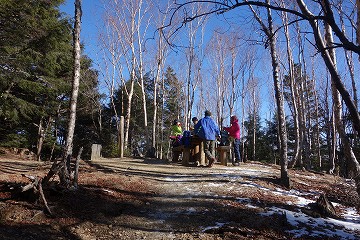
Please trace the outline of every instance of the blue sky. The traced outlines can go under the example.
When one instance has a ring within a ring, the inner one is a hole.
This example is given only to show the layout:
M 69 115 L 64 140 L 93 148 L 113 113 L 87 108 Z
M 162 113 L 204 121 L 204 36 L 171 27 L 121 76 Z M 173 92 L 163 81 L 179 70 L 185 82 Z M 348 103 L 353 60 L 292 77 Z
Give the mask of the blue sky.
M 89 58 L 93 60 L 93 67 L 98 70 L 101 69 L 96 65 L 101 64 L 100 47 L 98 47 L 98 30 L 102 23 L 103 8 L 102 4 L 100 0 L 82 0 L 82 11 L 83 13 L 82 18 L 81 33 L 80 38 L 85 47 L 84 52 Z M 207 25 L 207 32 L 209 33 L 213 29 L 221 25 L 222 29 L 226 32 L 230 29 L 231 22 L 236 22 L 236 20 L 243 19 L 245 18 L 244 9 L 240 10 L 242 11 L 237 10 L 227 14 L 228 18 L 224 20 L 223 16 L 219 16 L 213 15 L 212 17 L 213 21 L 209 21 Z M 69 19 L 74 17 L 74 0 L 66 0 L 64 4 L 60 8 L 61 11 L 68 15 Z M 178 53 L 172 53 L 175 55 L 173 60 L 179 59 Z M 102 89 L 106 92 L 105 88 L 103 88 L 101 78 L 100 81 L 100 89 Z
M 102 9 L 103 9 L 100 1 L 96 0 L 83 0 L 82 3 L 82 11 L 83 13 L 82 18 L 81 33 L 80 37 L 81 41 L 85 46 L 85 54 L 89 56 L 94 62 L 94 68 L 96 68 L 96 60 L 98 57 L 99 50 L 97 47 L 98 28 L 101 21 Z M 60 10 L 65 13 L 71 18 L 75 17 L 74 16 L 74 12 L 75 8 L 74 4 L 75 0 L 67 0 L 64 5 L 60 6 Z
M 100 0 L 84 0 L 82 3 L 82 13 L 83 11 L 82 19 L 80 40 L 85 45 L 84 53 L 89 56 L 89 58 L 93 60 L 93 67 L 98 70 L 100 70 L 97 64 L 101 64 L 100 48 L 98 45 L 99 28 L 102 24 L 103 7 Z M 235 25 L 239 26 L 239 21 L 244 22 L 248 22 L 246 11 L 245 9 L 241 8 L 226 14 L 226 20 L 223 15 L 212 15 L 211 20 L 207 24 L 207 36 L 209 37 L 211 30 L 221 25 L 221 28 L 225 34 L 230 30 L 232 23 L 236 22 Z M 69 18 L 73 18 L 75 9 L 74 0 L 66 0 L 64 4 L 60 7 L 60 11 L 68 15 Z M 171 63 L 180 59 L 182 54 L 178 52 L 178 53 L 172 52 L 173 57 L 169 58 Z M 100 91 L 106 92 L 107 90 L 100 78 Z M 242 32 L 246 28 L 244 25 L 249 26 L 248 23 L 241 26 Z M 262 107 L 269 110 L 269 106 L 264 104 Z M 265 74 L 258 70 L 258 74 Z M 262 87 L 266 88 L 265 84 L 262 84 Z M 182 69 L 174 70 L 181 72 Z M 239 107 L 238 109 L 238 115 L 240 112 Z M 267 102 L 268 98 L 264 101 Z M 264 94 L 265 97 L 267 94 Z

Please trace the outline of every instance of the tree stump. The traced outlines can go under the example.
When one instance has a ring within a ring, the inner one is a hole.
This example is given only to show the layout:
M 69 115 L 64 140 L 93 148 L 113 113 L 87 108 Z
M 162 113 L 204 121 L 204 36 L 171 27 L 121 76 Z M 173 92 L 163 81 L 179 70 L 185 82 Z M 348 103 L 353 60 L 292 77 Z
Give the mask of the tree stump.
M 321 194 L 317 201 L 316 202 L 316 206 L 319 211 L 319 214 L 324 217 L 333 217 L 337 218 L 337 215 L 335 209 L 333 205 L 328 199 L 325 194 Z
M 302 211 L 307 214 L 313 217 L 321 217 L 325 218 L 327 217 L 338 218 L 335 209 L 333 205 L 328 199 L 325 194 L 321 194 L 315 203 L 313 203 L 309 204 L 310 208 L 311 209 L 303 209 Z

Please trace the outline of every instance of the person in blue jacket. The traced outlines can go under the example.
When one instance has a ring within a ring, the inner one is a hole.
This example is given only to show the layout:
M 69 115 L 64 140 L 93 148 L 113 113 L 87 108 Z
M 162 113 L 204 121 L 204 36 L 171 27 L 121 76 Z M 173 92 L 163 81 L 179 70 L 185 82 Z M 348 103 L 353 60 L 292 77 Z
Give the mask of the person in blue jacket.
M 215 142 L 216 138 L 220 136 L 220 132 L 219 128 L 211 117 L 211 112 L 207 110 L 205 112 L 205 117 L 199 120 L 197 124 L 194 127 L 194 131 L 195 135 L 196 135 L 203 139 L 204 145 L 204 152 L 206 157 L 209 161 L 208 167 L 212 167 L 215 162 L 216 162 L 215 153 Z

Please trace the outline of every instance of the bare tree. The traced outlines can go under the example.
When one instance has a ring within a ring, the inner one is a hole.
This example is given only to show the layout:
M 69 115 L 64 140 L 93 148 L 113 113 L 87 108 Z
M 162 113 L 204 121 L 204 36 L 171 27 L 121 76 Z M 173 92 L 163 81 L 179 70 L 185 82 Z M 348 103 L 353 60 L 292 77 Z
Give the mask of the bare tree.
M 147 107 L 147 103 L 145 90 L 144 77 L 144 61 L 143 56 L 144 52 L 143 47 L 146 37 L 146 32 L 150 23 L 152 19 L 152 15 L 148 13 L 150 7 L 146 5 L 144 10 L 143 8 L 145 4 L 144 4 L 143 0 L 138 0 L 138 2 L 135 2 L 137 9 L 136 31 L 137 39 L 137 53 L 133 53 L 137 55 L 137 68 L 139 72 L 139 80 L 142 93 L 142 98 L 144 117 L 144 125 L 145 137 L 148 150 L 150 142 L 149 136 L 148 119 Z M 148 4 L 151 4 L 151 1 L 148 1 Z M 148 15 L 147 19 L 144 18 Z
M 286 47 L 288 63 L 288 77 L 290 89 L 291 99 L 291 108 L 293 117 L 295 134 L 295 146 L 293 159 L 289 163 L 289 167 L 293 167 L 296 162 L 298 162 L 300 155 L 300 139 L 299 120 L 299 116 L 298 109 L 299 107 L 297 103 L 298 101 L 297 96 L 298 98 L 298 91 L 295 85 L 294 61 L 293 57 L 289 28 L 289 24 L 288 13 L 282 11 L 282 19 L 284 27 L 284 31 L 286 42 Z M 285 5 L 284 1 L 281 1 L 282 6 L 286 6 Z
M 109 29 L 105 29 L 109 32 L 114 31 L 114 36 L 109 40 L 117 44 L 114 52 L 109 53 L 120 55 L 115 57 L 114 61 L 117 71 L 117 76 L 121 81 L 123 92 L 127 99 L 127 104 L 122 115 L 125 115 L 125 135 L 124 139 L 125 149 L 129 146 L 128 142 L 132 107 L 132 103 L 134 92 L 134 86 L 135 82 L 139 82 L 140 86 L 144 86 L 143 82 L 143 71 L 142 48 L 144 37 L 142 30 L 143 13 L 141 8 L 143 3 L 143 0 L 129 1 L 111 1 L 105 0 L 107 7 L 105 21 L 108 22 Z M 125 73 L 129 75 L 129 80 L 127 84 L 124 75 Z M 146 109 L 146 104 L 143 97 L 143 109 Z M 147 115 L 144 111 L 146 117 L 145 124 L 147 124 Z
M 344 51 L 346 62 L 348 68 L 351 81 L 353 96 L 353 100 L 356 108 L 358 109 L 358 100 L 356 83 L 354 69 L 353 54 L 352 52 L 345 49 L 344 50 Z M 344 19 L 345 15 L 342 9 L 342 5 L 339 5 L 339 14 L 342 32 L 345 34 L 346 34 L 346 30 L 345 23 Z M 355 136 L 356 134 L 355 128 L 353 131 L 353 135 Z M 360 18 L 359 16 L 360 12 L 359 10 L 358 15 L 358 19 Z M 357 137 L 356 139 L 355 137 L 355 144 L 356 144 Z M 360 1 L 357 1 L 357 5 L 358 3 L 359 5 Z M 360 9 L 360 7 L 358 4 L 358 9 Z M 356 29 L 359 31 L 359 28 Z
M 72 91 L 70 100 L 69 113 L 69 120 L 67 130 L 67 135 L 63 158 L 60 165 L 55 161 L 52 167 L 45 178 L 43 179 L 43 183 L 46 184 L 54 174 L 59 173 L 60 180 L 63 185 L 70 188 L 70 163 L 72 155 L 73 147 L 73 139 L 75 127 L 76 115 L 77 101 L 79 89 L 80 79 L 80 75 L 81 65 L 80 66 L 81 51 L 80 40 L 81 22 L 82 11 L 81 6 L 81 0 L 75 0 L 75 19 L 73 37 L 73 51 L 74 63 L 73 68 Z
M 216 87 L 213 94 L 216 98 L 216 110 L 217 122 L 219 125 L 223 125 L 225 98 L 230 85 L 230 80 L 227 67 L 228 65 L 227 61 L 228 61 L 227 57 L 229 52 L 225 44 L 228 44 L 228 40 L 227 36 L 217 32 L 215 32 L 207 48 L 208 55 L 210 59 L 211 69 L 211 73 L 213 80 L 214 84 Z
M 345 129 L 342 120 L 342 104 L 340 99 L 340 95 L 335 86 L 335 83 L 332 76 L 331 86 L 333 101 L 333 108 L 336 127 L 343 144 L 344 144 L 344 153 L 346 157 L 343 161 L 349 161 L 349 164 L 352 165 L 353 170 L 356 177 L 358 174 L 357 180 L 360 180 L 360 166 L 353 151 L 348 138 L 346 135 Z M 333 39 L 331 28 L 329 24 L 325 24 L 325 40 L 328 47 L 329 56 L 335 69 L 336 69 L 336 57 L 334 49 L 332 45 Z M 360 184 L 360 182 L 357 183 Z
M 49 134 L 49 129 L 53 127 L 54 123 L 54 120 L 52 115 L 48 116 L 46 120 L 45 120 L 43 116 L 39 121 L 39 124 L 35 125 L 38 127 L 38 137 L 36 147 L 36 159 L 37 161 L 41 161 L 41 155 L 43 147 L 43 145 Z
M 303 0 L 297 0 L 296 8 L 286 7 L 282 7 L 277 4 L 270 4 L 270 2 L 256 1 L 226 1 L 215 0 L 211 1 L 188 1 L 184 3 L 177 3 L 177 8 L 175 8 L 173 12 L 177 12 L 181 9 L 185 8 L 186 6 L 195 2 L 199 3 L 200 2 L 214 5 L 211 11 L 204 12 L 200 12 L 195 15 L 186 15 L 183 22 L 188 22 L 208 14 L 217 13 L 224 13 L 238 7 L 249 5 L 258 6 L 272 9 L 278 11 L 284 11 L 293 14 L 306 21 L 310 24 L 315 41 L 315 44 L 321 53 L 326 66 L 329 70 L 330 74 L 334 77 L 335 85 L 346 105 L 349 111 L 353 125 L 356 130 L 358 135 L 360 135 L 360 116 L 356 109 L 355 105 L 343 83 L 340 77 L 326 56 L 326 54 L 323 54 L 324 49 L 319 40 L 321 35 L 319 35 L 316 27 L 319 20 L 326 22 L 329 24 L 340 42 L 336 47 L 342 47 L 355 53 L 360 55 L 360 46 L 357 45 L 342 32 L 335 19 L 332 9 L 333 6 L 329 0 L 324 1 L 314 2 L 315 6 L 317 4 L 324 11 L 320 11 L 318 15 L 313 14 Z
M 195 92 L 200 82 L 200 75 L 198 74 L 202 67 L 203 52 L 201 54 L 201 50 L 203 46 L 203 41 L 204 29 L 206 25 L 207 20 L 205 16 L 197 18 L 195 21 L 190 21 L 187 27 L 188 41 L 185 53 L 187 62 L 186 71 L 186 81 L 185 92 L 187 97 L 185 107 L 185 126 L 187 129 L 190 125 L 190 121 L 195 97 Z M 191 9 L 191 14 L 196 14 L 198 11 L 197 7 L 201 9 L 205 7 L 200 5 L 196 6 L 194 5 Z M 199 51 L 196 50 L 199 49 Z
M 335 22 L 332 10 L 328 1 L 324 0 L 323 3 L 323 9 L 326 15 L 330 20 L 325 23 L 326 39 L 327 46 L 325 44 L 321 36 L 320 30 L 316 21 L 314 20 L 309 21 L 314 33 L 316 44 L 320 50 L 325 63 L 331 75 L 333 98 L 334 103 L 337 110 L 335 108 L 335 120 L 337 127 L 340 127 L 338 130 L 340 136 L 344 142 L 345 152 L 351 161 L 351 163 L 355 172 L 355 178 L 358 194 L 360 194 L 360 165 L 352 151 L 350 146 L 345 136 L 344 128 L 341 129 L 341 115 L 340 114 L 341 104 L 338 93 L 340 93 L 349 110 L 351 116 L 352 116 L 355 129 L 360 135 L 360 121 L 359 114 L 356 109 L 355 105 L 341 80 L 336 68 L 335 57 L 333 49 L 327 47 L 331 47 L 333 42 L 332 35 L 332 31 L 334 31 L 343 43 L 348 45 L 356 49 L 351 42 L 346 42 L 345 36 L 340 32 L 338 27 Z M 302 1 L 298 1 L 301 9 L 303 12 L 309 19 L 312 15 Z
M 64 184 L 69 184 L 70 162 L 72 156 L 73 146 L 73 139 L 75 127 L 76 115 L 77 101 L 79 89 L 80 79 L 80 72 L 81 68 L 80 64 L 81 52 L 80 40 L 81 22 L 82 11 L 81 6 L 81 0 L 75 0 L 75 18 L 73 39 L 74 45 L 74 51 L 73 49 L 74 59 L 73 77 L 72 88 L 72 94 L 70 100 L 70 114 L 66 142 L 65 152 L 63 160 L 63 164 L 62 179 Z
M 176 37 L 175 35 L 169 36 L 164 36 L 164 31 L 160 27 L 164 25 L 167 19 L 168 15 L 166 14 L 161 14 L 162 11 L 168 12 L 171 6 L 170 3 L 166 5 L 165 10 L 160 11 L 155 20 L 158 28 L 157 34 L 155 37 L 156 42 L 156 46 L 155 55 L 156 55 L 155 62 L 155 70 L 153 100 L 153 108 L 154 110 L 153 115 L 152 138 L 152 148 L 157 149 L 156 153 L 158 158 L 163 159 L 163 147 L 162 143 L 164 139 L 163 138 L 163 133 L 164 129 L 162 125 L 163 124 L 163 120 L 162 116 L 158 117 L 158 108 L 163 112 L 163 107 L 165 104 L 165 97 L 162 98 L 161 109 L 158 105 L 158 100 L 159 92 L 165 92 L 164 87 L 164 69 L 165 63 L 168 53 L 170 49 L 168 44 L 163 40 L 168 39 L 166 40 L 170 41 Z M 160 142 L 158 150 L 157 146 L 157 139 Z M 158 131 L 161 134 L 157 134 Z
M 315 136 L 314 134 L 315 141 L 315 145 L 317 160 L 319 164 L 320 170 L 322 167 L 322 158 L 321 154 L 320 131 L 320 122 L 319 103 L 318 94 L 316 90 L 315 75 L 314 62 L 314 58 L 312 58 L 312 78 L 311 76 L 312 82 L 312 89 L 311 89 L 314 94 L 315 102 L 315 117 Z
M 102 33 L 99 38 L 101 42 L 102 46 L 102 50 L 104 53 L 104 57 L 107 61 L 104 61 L 104 68 L 102 71 L 104 74 L 104 82 L 108 88 L 110 101 L 115 117 L 116 121 L 119 122 L 120 117 L 117 110 L 115 103 L 115 98 L 114 94 L 116 89 L 120 84 L 117 80 L 117 74 L 122 72 L 122 67 L 120 64 L 120 59 L 123 55 L 117 51 L 118 47 L 119 49 L 118 42 L 114 40 L 116 37 L 116 32 L 111 30 L 111 23 L 108 21 L 106 21 L 106 33 Z M 119 124 L 115 124 L 118 131 L 119 131 Z M 123 112 L 121 111 L 120 115 Z
M 258 124 L 258 119 L 260 107 L 260 94 L 259 81 L 253 74 L 253 72 L 251 72 L 248 80 L 247 83 L 246 91 L 248 92 L 248 105 L 247 109 L 248 113 L 247 114 L 249 117 L 249 122 L 252 124 L 248 127 L 249 134 L 251 131 L 250 137 L 251 135 L 252 139 L 248 139 L 249 142 L 251 142 L 252 148 L 251 159 L 255 161 L 256 160 L 258 160 L 256 156 L 257 133 L 259 122 Z
M 266 35 L 268 39 L 270 47 L 271 60 L 272 64 L 272 69 L 274 85 L 275 96 L 277 108 L 277 114 L 279 131 L 280 145 L 280 156 L 281 176 L 281 180 L 284 185 L 291 188 L 291 184 L 287 168 L 288 164 L 287 153 L 287 133 L 285 116 L 284 107 L 283 92 L 282 94 L 281 84 L 279 76 L 279 65 L 277 53 L 276 48 L 276 36 L 273 29 L 273 21 L 271 12 L 270 8 L 267 8 L 267 27 L 263 22 L 252 7 L 250 7 L 256 19 L 259 23 L 263 31 Z M 269 4 L 270 0 L 267 0 L 268 5 Z

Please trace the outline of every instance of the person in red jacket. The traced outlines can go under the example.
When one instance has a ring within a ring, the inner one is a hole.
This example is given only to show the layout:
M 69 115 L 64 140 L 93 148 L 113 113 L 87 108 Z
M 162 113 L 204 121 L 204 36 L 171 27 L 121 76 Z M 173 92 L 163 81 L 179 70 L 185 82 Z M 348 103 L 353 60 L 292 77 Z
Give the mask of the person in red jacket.
M 240 128 L 238 122 L 238 120 L 236 116 L 231 116 L 230 123 L 230 127 L 224 127 L 223 129 L 228 132 L 229 132 L 229 136 L 233 138 L 233 147 L 235 158 L 235 162 L 234 159 L 232 164 L 235 166 L 239 166 L 240 164 L 241 159 L 240 150 Z

